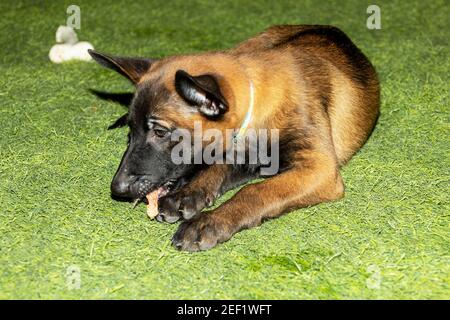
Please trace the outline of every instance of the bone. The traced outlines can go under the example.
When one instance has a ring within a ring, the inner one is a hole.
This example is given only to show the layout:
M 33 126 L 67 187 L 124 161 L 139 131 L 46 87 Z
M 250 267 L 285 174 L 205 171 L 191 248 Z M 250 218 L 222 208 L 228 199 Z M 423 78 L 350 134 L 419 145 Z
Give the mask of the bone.
M 158 214 L 158 191 L 154 191 L 146 195 L 147 201 L 148 201 L 147 208 L 147 215 L 150 219 L 154 219 Z
M 91 43 L 85 41 L 79 42 L 76 34 L 73 28 L 65 26 L 61 26 L 57 29 L 56 36 L 56 41 L 59 44 L 55 44 L 50 50 L 49 55 L 50 60 L 54 63 L 60 63 L 73 60 L 86 61 L 90 61 L 92 59 L 88 52 L 88 49 L 94 49 Z

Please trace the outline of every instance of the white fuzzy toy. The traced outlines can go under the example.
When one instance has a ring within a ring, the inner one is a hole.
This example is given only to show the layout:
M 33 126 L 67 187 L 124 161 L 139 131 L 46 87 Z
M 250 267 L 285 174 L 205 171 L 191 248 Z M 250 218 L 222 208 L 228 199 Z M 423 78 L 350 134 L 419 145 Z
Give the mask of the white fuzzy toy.
M 79 42 L 76 34 L 72 27 L 64 26 L 59 26 L 56 33 L 56 42 L 61 44 L 56 44 L 50 49 L 49 56 L 50 60 L 54 63 L 60 63 L 71 60 L 76 60 L 89 61 L 92 59 L 88 52 L 88 49 L 94 49 L 94 47 L 88 42 L 83 41 Z

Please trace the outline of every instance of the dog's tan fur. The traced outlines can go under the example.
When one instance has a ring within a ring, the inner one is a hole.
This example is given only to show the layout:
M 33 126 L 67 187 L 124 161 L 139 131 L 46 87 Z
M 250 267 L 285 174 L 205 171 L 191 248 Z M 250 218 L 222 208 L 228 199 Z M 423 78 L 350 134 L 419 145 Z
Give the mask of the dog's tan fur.
M 220 75 L 219 82 L 225 96 L 230 103 L 230 111 L 224 116 L 222 129 L 239 127 L 247 111 L 249 96 L 249 79 L 253 81 L 256 89 L 255 112 L 255 119 L 250 126 L 256 128 L 283 128 L 286 113 L 290 112 L 289 108 L 298 108 L 299 105 L 314 104 L 318 93 L 316 89 L 318 83 L 328 83 L 331 97 L 326 116 L 319 105 L 317 110 L 309 110 L 307 117 L 324 122 L 324 127 L 330 127 L 334 151 L 340 165 L 345 164 L 365 142 L 375 123 L 379 108 L 379 85 L 374 69 L 369 67 L 367 85 L 363 86 L 350 78 L 352 71 L 342 53 L 331 45 L 322 43 L 319 36 L 313 36 L 299 44 L 292 44 L 273 49 L 272 46 L 291 34 L 313 26 L 275 26 L 260 35 L 245 42 L 230 51 L 184 56 L 177 56 L 157 61 L 139 82 L 151 81 L 156 77 L 163 75 L 166 87 L 171 91 L 175 92 L 173 76 L 177 70 L 182 69 L 193 75 L 212 73 Z M 206 121 L 199 114 L 193 114 L 189 122 L 178 123 L 182 127 L 192 127 L 191 121 L 204 121 L 204 128 L 217 127 L 217 123 Z M 173 121 L 178 122 L 180 118 L 175 109 L 172 115 Z M 298 119 L 300 123 L 306 119 Z
M 295 141 L 282 150 L 289 162 L 289 169 L 264 181 L 244 187 L 230 200 L 209 214 L 203 214 L 183 223 L 174 238 L 174 243 L 178 248 L 188 250 L 204 250 L 228 239 L 239 230 L 257 225 L 266 219 L 273 218 L 290 210 L 340 198 L 344 195 L 344 186 L 339 170 L 363 145 L 372 131 L 379 113 L 379 85 L 375 70 L 365 57 L 338 28 L 327 26 L 275 26 L 227 51 L 164 58 L 153 63 L 148 71 L 139 77 L 138 83 L 161 81 L 174 98 L 177 94 L 173 79 L 176 71 L 181 69 L 194 76 L 215 74 L 222 93 L 229 104 L 229 110 L 218 121 L 211 121 L 198 113 L 186 111 L 171 100 L 164 105 L 154 109 L 153 113 L 176 127 L 193 128 L 194 121 L 202 121 L 204 129 L 215 128 L 222 130 L 240 127 L 248 109 L 249 101 L 249 82 L 253 82 L 255 89 L 255 106 L 250 128 L 276 128 L 280 130 L 280 140 Z M 225 191 L 223 184 L 231 179 L 233 169 L 226 165 L 213 165 L 203 171 L 178 193 L 186 197 L 200 189 L 209 203 Z

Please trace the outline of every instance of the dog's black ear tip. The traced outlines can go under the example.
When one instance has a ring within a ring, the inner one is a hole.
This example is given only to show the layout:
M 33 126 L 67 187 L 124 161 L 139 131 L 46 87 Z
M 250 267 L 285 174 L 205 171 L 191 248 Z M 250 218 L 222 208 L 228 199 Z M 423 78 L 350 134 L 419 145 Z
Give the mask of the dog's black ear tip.
M 186 71 L 182 69 L 178 69 L 175 74 L 175 76 L 179 78 L 183 76 L 189 76 L 189 75 Z
M 192 81 L 192 77 L 185 71 L 181 69 L 180 69 L 176 71 L 175 76 L 175 85 L 179 87 L 182 85 L 186 84 L 186 82 L 188 79 Z
M 110 60 L 111 58 L 105 54 L 100 52 L 93 49 L 88 49 L 88 54 L 95 60 L 100 63 L 104 60 Z
M 89 49 L 87 50 L 90 56 L 95 59 L 96 58 L 101 55 L 100 53 L 92 49 Z

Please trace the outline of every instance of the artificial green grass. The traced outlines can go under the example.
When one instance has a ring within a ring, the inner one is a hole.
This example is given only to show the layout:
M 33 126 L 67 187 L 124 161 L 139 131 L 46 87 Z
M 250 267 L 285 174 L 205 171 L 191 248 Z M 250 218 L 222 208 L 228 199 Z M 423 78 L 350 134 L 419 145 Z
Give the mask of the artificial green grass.
M 98 50 L 113 54 L 157 56 L 226 48 L 259 32 L 272 24 L 331 24 L 341 27 L 369 57 L 378 70 L 382 88 L 382 113 L 375 131 L 367 144 L 343 170 L 347 196 L 343 200 L 296 211 L 251 230 L 241 232 L 230 241 L 210 251 L 192 254 L 177 251 L 170 246 L 170 238 L 178 226 L 158 223 L 146 218 L 144 205 L 132 210 L 129 204 L 112 201 L 109 194 L 109 185 L 126 144 L 126 129 L 107 131 L 106 127 L 125 111 L 121 106 L 99 100 L 87 92 L 89 88 L 114 92 L 131 91 L 132 87 L 121 77 L 92 63 L 51 64 L 47 57 L 58 25 L 65 23 L 67 7 L 72 1 L 0 1 L 0 153 L 0 298 L 151 299 L 201 299 L 205 298 L 242 299 L 365 299 L 450 298 L 449 191 L 449 31 L 448 26 L 449 6 L 447 1 L 376 1 L 381 8 L 382 30 L 366 29 L 366 8 L 372 1 L 234 1 L 149 1 L 144 4 L 126 1 L 75 1 L 81 8 L 81 28 L 78 32 L 79 39 L 91 41 Z M 70 291 L 66 284 L 66 269 L 74 265 L 81 269 L 81 288 Z

